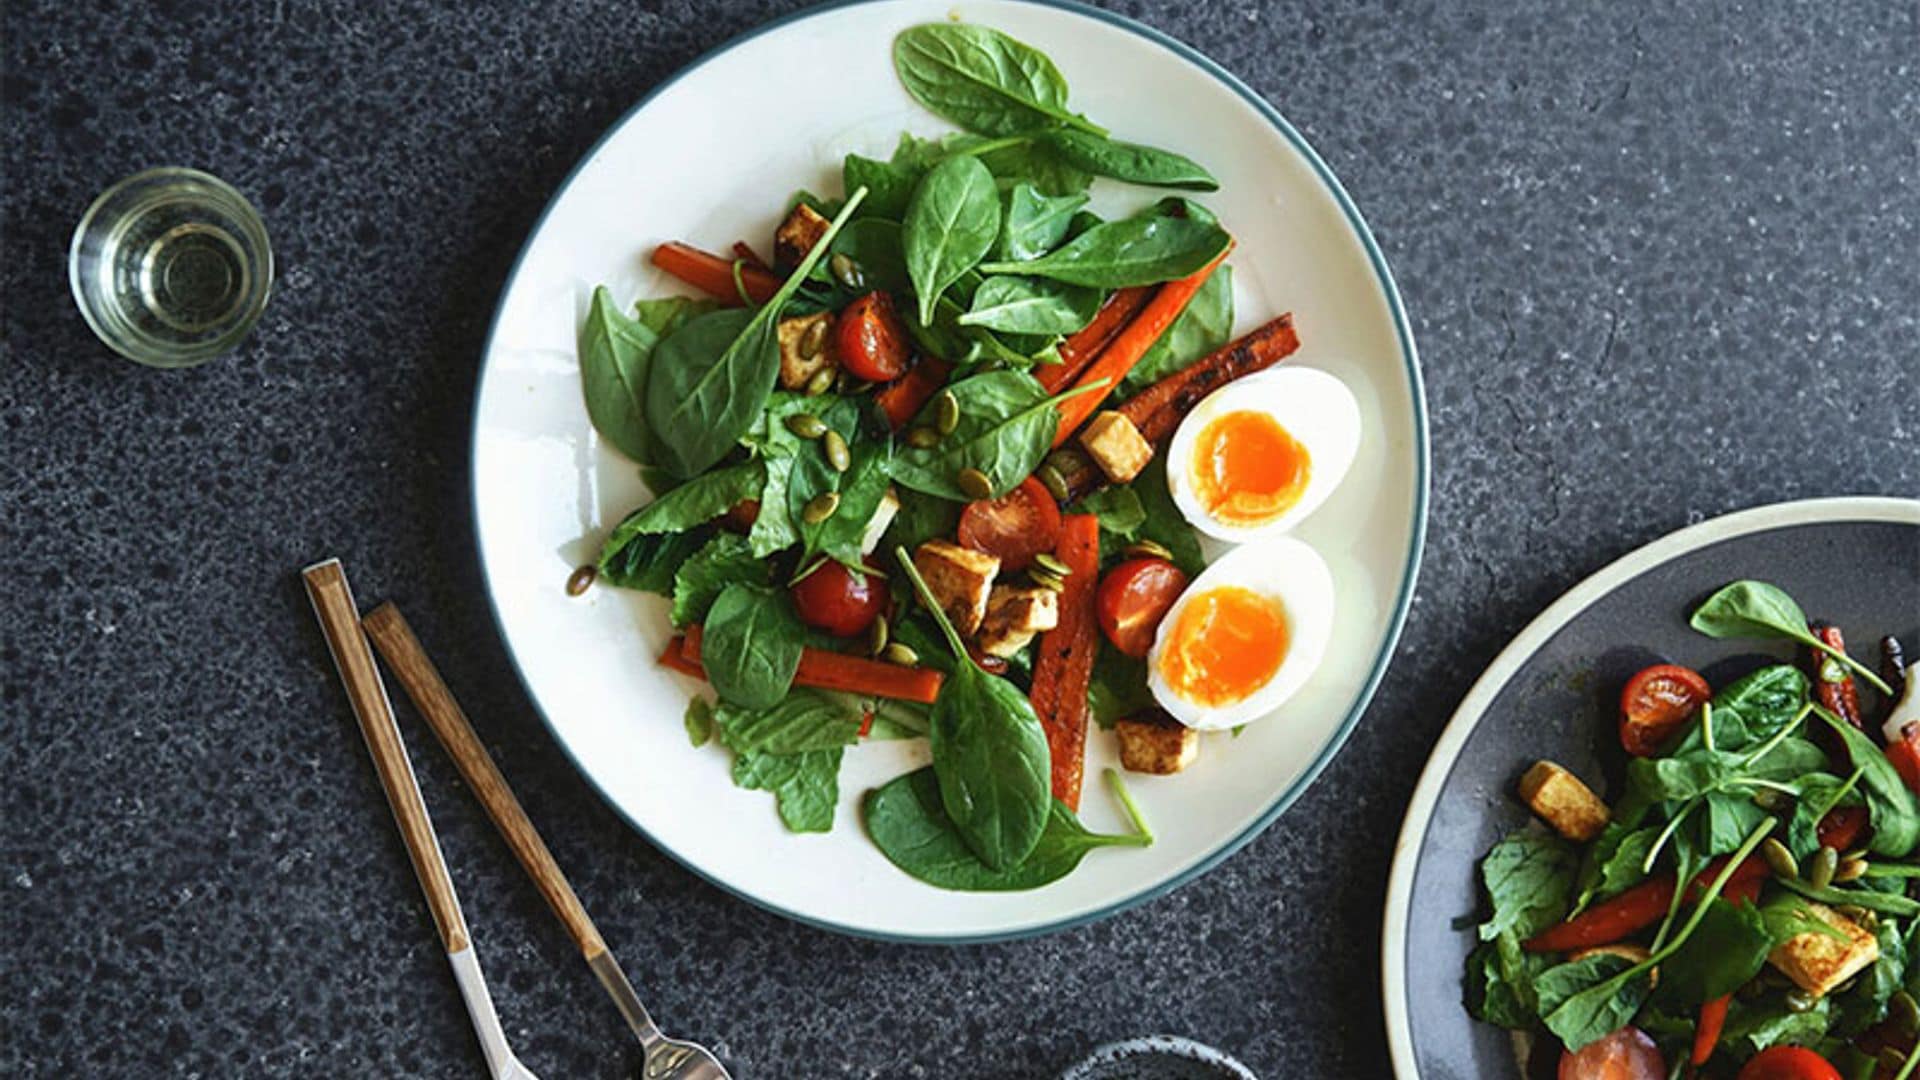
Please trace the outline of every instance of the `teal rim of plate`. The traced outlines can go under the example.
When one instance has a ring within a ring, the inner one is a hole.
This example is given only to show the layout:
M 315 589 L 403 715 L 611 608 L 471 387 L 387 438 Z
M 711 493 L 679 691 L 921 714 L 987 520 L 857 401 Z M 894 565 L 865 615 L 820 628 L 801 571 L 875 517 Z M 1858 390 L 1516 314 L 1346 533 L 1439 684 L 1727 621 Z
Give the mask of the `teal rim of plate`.
M 651 845 L 702 880 L 732 896 L 797 923 L 850 936 L 898 944 L 965 945 L 1021 940 L 1088 925 L 1158 898 L 1204 875 L 1264 832 L 1311 786 L 1347 741 L 1385 676 L 1412 602 L 1426 536 L 1431 466 L 1427 408 L 1416 348 L 1401 297 L 1378 244 L 1353 201 L 1322 158 L 1272 104 L 1211 58 L 1172 36 L 1130 18 L 1074 0 L 1002 0 L 1008 3 L 1055 9 L 1106 23 L 1171 51 L 1227 86 L 1258 111 L 1311 166 L 1334 200 L 1369 258 L 1392 321 L 1412 394 L 1416 460 L 1413 529 L 1392 616 L 1368 676 L 1333 736 L 1299 776 L 1244 830 L 1169 879 L 1126 896 L 1099 909 L 1034 926 L 982 934 L 909 934 L 887 933 L 803 915 L 747 893 L 709 874 L 663 843 L 606 792 L 549 720 L 511 646 L 507 650 L 514 673 L 556 744 L 605 804 Z M 474 394 L 468 461 L 476 555 L 481 554 L 481 577 L 487 579 L 479 521 L 478 427 L 480 402 L 506 301 L 518 279 L 534 239 L 598 150 L 656 99 L 706 63 L 739 46 L 803 20 L 848 8 L 892 2 L 888 0 L 830 0 L 786 14 L 710 48 L 641 97 L 583 153 L 538 216 L 506 277 L 490 323 Z M 506 628 L 489 581 L 486 600 L 498 634 L 506 641 Z

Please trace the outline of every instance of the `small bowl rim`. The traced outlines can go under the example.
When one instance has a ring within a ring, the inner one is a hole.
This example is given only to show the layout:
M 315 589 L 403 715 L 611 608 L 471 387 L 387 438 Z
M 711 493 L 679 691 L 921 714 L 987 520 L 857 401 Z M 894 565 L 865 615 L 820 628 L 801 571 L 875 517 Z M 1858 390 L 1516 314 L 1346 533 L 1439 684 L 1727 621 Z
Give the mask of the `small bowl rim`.
M 1149 1056 L 1198 1064 L 1218 1070 L 1221 1076 L 1239 1080 L 1258 1080 L 1257 1075 L 1240 1061 L 1223 1051 L 1187 1037 L 1169 1034 L 1150 1034 L 1113 1041 L 1101 1045 L 1067 1068 L 1058 1080 L 1096 1080 L 1094 1069 L 1129 1059 Z

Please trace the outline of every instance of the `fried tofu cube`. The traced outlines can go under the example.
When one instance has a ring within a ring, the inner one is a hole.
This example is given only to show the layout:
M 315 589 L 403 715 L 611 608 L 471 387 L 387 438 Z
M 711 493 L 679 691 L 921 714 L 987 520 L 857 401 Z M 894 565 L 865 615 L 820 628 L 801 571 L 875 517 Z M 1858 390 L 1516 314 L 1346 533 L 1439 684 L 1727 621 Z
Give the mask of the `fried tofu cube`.
M 1159 775 L 1169 775 L 1181 771 L 1196 759 L 1199 745 L 1199 732 L 1181 723 L 1166 713 L 1157 709 L 1124 718 L 1115 723 L 1114 730 L 1119 742 L 1122 766 L 1129 771 Z
M 1638 964 L 1651 958 L 1650 950 L 1642 946 L 1625 943 L 1620 943 L 1580 949 L 1569 953 L 1566 958 L 1569 963 L 1594 955 L 1611 955 L 1620 957 L 1630 964 Z M 1660 969 L 1656 966 L 1649 971 L 1649 986 L 1658 986 Z
M 1808 994 L 1817 997 L 1823 996 L 1876 961 L 1880 955 L 1877 940 L 1874 934 L 1826 905 L 1808 901 L 1804 911 L 1844 936 L 1837 937 L 1811 930 L 1794 936 L 1776 947 L 1768 957 L 1769 962 Z
M 1000 566 L 998 557 L 942 540 L 930 540 L 920 545 L 914 555 L 915 567 L 924 579 L 935 600 L 961 635 L 970 636 L 978 631 L 984 619 L 991 588 Z
M 780 362 L 779 383 L 787 390 L 802 390 L 818 372 L 835 366 L 829 341 L 833 313 L 824 311 L 810 315 L 782 319 L 777 327 Z
M 1519 786 L 1519 795 L 1534 812 L 1562 836 L 1577 842 L 1588 842 L 1598 835 L 1611 818 L 1609 808 L 1592 790 L 1565 768 L 1553 762 L 1542 760 L 1534 764 L 1522 777 Z
M 1017 586 L 995 585 L 989 594 L 985 614 L 975 641 L 983 652 L 1004 658 L 1012 657 L 1028 644 L 1037 633 L 1056 628 L 1059 618 L 1059 594 L 1050 589 L 1036 586 Z
M 797 203 L 775 232 L 775 265 L 784 269 L 798 265 L 825 234 L 830 226 L 830 221 L 805 203 Z
M 1118 411 L 1106 410 L 1093 417 L 1079 435 L 1079 443 L 1112 484 L 1127 483 L 1139 474 L 1152 459 L 1153 448 L 1130 419 Z

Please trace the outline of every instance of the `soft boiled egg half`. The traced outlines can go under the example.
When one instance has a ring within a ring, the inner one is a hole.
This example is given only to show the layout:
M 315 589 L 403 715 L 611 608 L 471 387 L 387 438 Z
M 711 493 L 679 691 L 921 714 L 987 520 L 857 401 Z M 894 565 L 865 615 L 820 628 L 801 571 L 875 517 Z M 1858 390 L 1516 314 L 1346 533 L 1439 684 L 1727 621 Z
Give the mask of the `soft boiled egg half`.
M 1168 450 L 1168 484 L 1175 503 L 1193 526 L 1218 539 L 1236 543 L 1284 532 L 1322 505 L 1350 468 L 1360 441 L 1360 410 L 1353 394 L 1337 377 L 1315 368 L 1281 367 L 1233 381 L 1204 398 L 1180 424 Z
M 1159 625 L 1148 659 L 1148 685 L 1160 706 L 1188 727 L 1204 730 L 1232 728 L 1274 712 L 1302 686 L 1320 662 L 1331 634 L 1334 598 L 1332 574 L 1315 549 L 1292 537 L 1276 536 L 1233 549 L 1202 572 L 1171 607 Z

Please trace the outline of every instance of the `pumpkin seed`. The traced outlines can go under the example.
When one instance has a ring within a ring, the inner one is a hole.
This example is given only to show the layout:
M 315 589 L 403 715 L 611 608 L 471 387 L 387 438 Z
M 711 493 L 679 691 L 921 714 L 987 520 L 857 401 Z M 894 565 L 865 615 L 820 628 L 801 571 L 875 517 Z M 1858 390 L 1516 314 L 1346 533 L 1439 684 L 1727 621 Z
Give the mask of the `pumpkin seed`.
M 1902 990 L 1894 993 L 1889 1002 L 1889 1011 L 1893 1020 L 1903 1032 L 1910 1034 L 1920 1031 L 1920 1004 L 1910 992 Z
M 818 396 L 825 393 L 833 387 L 836 377 L 835 369 L 829 366 L 821 368 L 808 381 L 805 386 L 805 393 L 809 396 Z
M 1896 1073 L 1905 1066 L 1907 1054 L 1903 1052 L 1896 1046 L 1886 1046 L 1881 1049 L 1876 1056 L 1881 1066 Z
M 829 491 L 816 496 L 804 506 L 801 517 L 804 523 L 811 525 L 817 525 L 829 518 L 837 511 L 841 500 L 840 493 Z
M 1872 933 L 1877 930 L 1879 915 L 1875 912 L 1867 908 L 1859 918 L 1855 920 L 1862 929 Z
M 1818 998 L 1800 990 L 1796 990 L 1787 994 L 1784 1001 L 1785 1005 L 1789 1012 L 1797 1014 L 1805 1013 L 1816 1007 L 1818 1003 Z
M 1797 861 L 1785 844 L 1775 838 L 1770 837 L 1762 844 L 1762 854 L 1767 864 L 1772 870 L 1775 876 L 1788 881 L 1796 880 L 1799 876 L 1799 867 Z
M 1807 882 L 1817 889 L 1825 888 L 1831 884 L 1838 867 L 1838 854 L 1834 849 L 1822 846 L 1814 856 L 1811 868 L 1807 872 Z
M 850 467 L 850 450 L 845 440 L 838 432 L 829 429 L 824 434 L 823 447 L 827 460 L 836 472 L 844 472 Z
M 910 447 L 918 449 L 929 449 L 935 446 L 942 440 L 938 431 L 931 427 L 923 426 L 917 426 L 912 428 L 907 432 L 906 441 Z
M 1091 468 L 1091 462 L 1082 452 L 1074 448 L 1068 447 L 1051 452 L 1044 460 L 1066 478 Z
M 1865 915 L 1867 909 L 1851 904 L 1834 905 L 1834 911 L 1840 915 L 1856 922 Z
M 824 350 L 830 318 L 817 318 L 804 332 L 799 343 L 799 350 L 802 355 L 810 359 L 819 357 Z
M 941 436 L 951 435 L 957 427 L 961 414 L 958 400 L 951 390 L 943 390 L 936 400 L 935 413 L 935 428 Z
M 1865 848 L 1857 848 L 1841 854 L 1840 858 L 1842 862 L 1858 859 L 1865 859 L 1869 854 L 1869 849 Z
M 884 661 L 901 666 L 913 666 L 918 664 L 919 657 L 916 651 L 902 642 L 895 641 L 885 646 L 880 655 Z
M 829 432 L 828 426 L 816 416 L 806 413 L 796 413 L 786 418 L 785 425 L 794 435 L 804 439 L 818 439 Z
M 1064 477 L 1050 464 L 1043 462 L 1036 470 L 1035 475 L 1054 498 L 1063 502 L 1071 498 L 1071 491 Z
M 881 614 L 877 616 L 869 628 L 867 638 L 867 651 L 870 656 L 878 656 L 884 651 L 888 644 L 890 635 L 888 621 L 885 615 Z
M 1779 812 L 1787 810 L 1792 802 L 1791 797 L 1781 792 L 1771 789 L 1763 788 L 1754 792 L 1751 797 L 1753 802 L 1761 808 L 1770 812 Z
M 1029 568 L 1028 577 L 1037 585 L 1055 592 L 1064 592 L 1065 582 L 1061 577 L 1039 569 Z
M 565 587 L 566 594 L 571 597 L 577 597 L 583 595 L 592 585 L 596 580 L 598 571 L 596 565 L 590 563 L 579 567 L 568 577 Z
M 866 281 L 862 268 L 852 257 L 843 252 L 835 252 L 829 258 L 829 268 L 832 275 L 842 286 L 851 291 L 861 291 L 865 289 Z
M 1063 578 L 1070 577 L 1073 571 L 1067 564 L 1050 553 L 1040 552 L 1033 555 L 1033 562 L 1042 569 Z
M 1129 558 L 1155 558 L 1167 561 L 1172 561 L 1172 554 L 1170 550 L 1154 541 L 1142 539 L 1127 545 L 1123 552 Z
M 1851 882 L 1864 876 L 1868 868 L 1868 863 L 1865 859 L 1851 858 L 1840 861 L 1833 876 L 1833 881 L 1837 883 Z
M 955 480 L 956 484 L 969 498 L 977 500 L 992 498 L 993 493 L 993 485 L 988 475 L 976 468 L 969 467 L 959 471 Z

